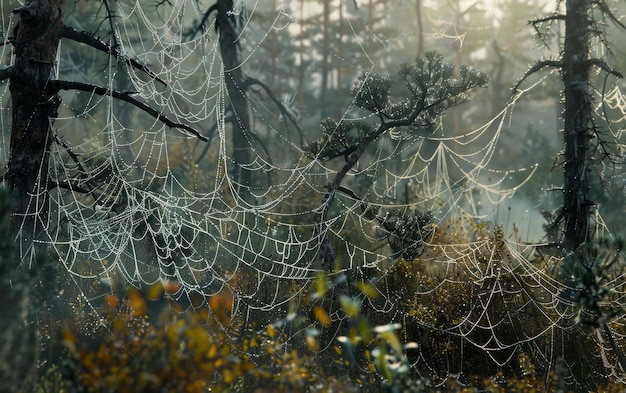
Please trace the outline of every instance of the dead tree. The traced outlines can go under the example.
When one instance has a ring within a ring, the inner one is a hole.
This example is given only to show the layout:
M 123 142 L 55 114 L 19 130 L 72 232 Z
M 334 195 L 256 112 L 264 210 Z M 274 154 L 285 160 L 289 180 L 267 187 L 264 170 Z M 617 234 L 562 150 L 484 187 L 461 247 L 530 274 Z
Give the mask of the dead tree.
M 42 235 L 42 224 L 47 218 L 49 206 L 47 192 L 48 164 L 52 125 L 61 101 L 59 95 L 45 87 L 54 77 L 54 69 L 60 37 L 59 30 L 62 25 L 62 0 L 50 0 L 48 1 L 32 1 L 12 11 L 21 17 L 13 32 L 11 42 L 14 48 L 14 65 L 2 70 L 2 79 L 9 78 L 9 86 L 12 102 L 10 157 L 6 177 L 13 202 L 14 210 L 10 223 L 12 233 L 21 235 L 20 239 L 28 244 L 34 239 L 39 239 Z
M 546 60 L 539 62 L 529 69 L 515 87 L 514 92 L 525 79 L 545 68 L 554 68 L 560 71 L 563 84 L 563 94 L 564 110 L 563 114 L 564 126 L 563 136 L 564 146 L 563 160 L 564 166 L 563 203 L 555 221 L 551 225 L 562 229 L 562 238 L 558 241 L 565 252 L 572 252 L 592 238 L 594 228 L 591 224 L 596 205 L 590 198 L 591 185 L 590 181 L 597 159 L 612 159 L 607 142 L 601 134 L 594 118 L 592 103 L 591 71 L 595 68 L 619 78 L 623 76 L 607 65 L 603 59 L 591 57 L 591 43 L 595 37 L 604 42 L 602 29 L 594 18 L 594 9 L 599 9 L 604 16 L 612 20 L 621 28 L 625 27 L 611 12 L 603 0 L 567 0 L 564 14 L 559 13 L 531 21 L 536 30 L 542 24 L 562 21 L 565 26 L 565 35 L 560 58 L 555 60 Z M 601 157 L 596 157 L 599 151 Z
M 232 111 L 234 115 L 232 125 L 233 158 L 235 165 L 234 181 L 241 186 L 240 193 L 243 197 L 251 184 L 251 172 L 244 167 L 251 162 L 249 141 L 251 128 L 249 110 L 245 90 L 243 86 L 244 76 L 241 68 L 238 20 L 239 16 L 233 12 L 233 0 L 217 0 L 217 27 L 219 31 L 219 41 L 224 70 L 224 77 Z
M 235 166 L 233 179 L 238 187 L 239 194 L 244 200 L 248 199 L 253 174 L 245 167 L 252 162 L 252 140 L 267 152 L 265 144 L 256 137 L 252 128 L 247 94 L 253 85 L 259 87 L 277 107 L 281 114 L 292 123 L 302 137 L 302 132 L 292 111 L 287 107 L 285 103 L 275 96 L 267 84 L 258 79 L 245 75 L 241 66 L 241 54 L 240 29 L 244 16 L 234 10 L 234 0 L 217 0 L 204 14 L 198 24 L 188 35 L 193 38 L 197 33 L 204 31 L 207 27 L 211 14 L 216 13 L 215 20 L 215 27 L 219 34 L 220 49 L 223 65 L 223 72 L 230 105 L 228 111 L 232 114 L 225 119 L 231 124 L 232 130 L 233 160 Z
M 61 99 L 58 93 L 62 90 L 76 90 L 114 97 L 137 107 L 169 127 L 181 129 L 202 139 L 207 140 L 201 133 L 192 127 L 174 122 L 160 112 L 134 97 L 132 92 L 124 92 L 85 83 L 60 80 L 55 73 L 55 65 L 60 39 L 68 39 L 83 43 L 119 59 L 123 62 L 142 71 L 159 83 L 164 83 L 155 73 L 138 61 L 121 56 L 117 45 L 109 45 L 88 33 L 78 31 L 62 23 L 63 0 L 31 0 L 13 11 L 20 18 L 9 41 L 14 46 L 14 64 L 0 70 L 0 80 L 8 79 L 12 102 L 10 155 L 7 170 L 1 179 L 7 182 L 13 204 L 13 211 L 10 222 L 11 231 L 19 240 L 22 250 L 28 250 L 35 240 L 45 240 L 45 228 L 49 217 L 49 190 L 57 186 L 80 192 L 89 192 L 76 185 L 68 184 L 56 184 L 49 179 L 48 172 L 50 147 L 55 140 L 53 133 L 53 125 Z M 103 1 L 109 10 L 108 1 Z

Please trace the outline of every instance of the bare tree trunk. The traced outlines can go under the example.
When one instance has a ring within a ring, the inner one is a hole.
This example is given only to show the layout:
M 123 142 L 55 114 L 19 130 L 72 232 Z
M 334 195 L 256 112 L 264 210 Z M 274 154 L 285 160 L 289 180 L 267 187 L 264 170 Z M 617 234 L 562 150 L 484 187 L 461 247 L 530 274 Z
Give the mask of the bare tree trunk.
M 424 52 L 424 38 L 422 10 L 422 0 L 416 0 L 416 21 L 417 25 L 418 45 L 418 52 L 417 57 L 422 57 Z
M 327 97 L 328 85 L 328 75 L 330 71 L 329 66 L 330 44 L 330 0 L 323 0 L 323 49 L 321 71 L 322 75 L 320 97 L 321 108 L 320 113 L 321 119 L 325 119 L 328 115 Z
M 241 186 L 240 195 L 245 198 L 248 193 L 251 182 L 251 172 L 244 167 L 251 162 L 250 153 L 249 135 L 251 131 L 249 110 L 243 83 L 245 79 L 241 69 L 239 35 L 237 19 L 239 16 L 233 13 L 233 0 L 218 0 L 218 10 L 217 21 L 220 34 L 219 40 L 223 63 L 226 86 L 230 101 L 230 104 L 234 114 L 232 124 L 233 159 L 235 164 L 234 181 Z
M 44 236 L 43 229 L 48 220 L 49 207 L 48 186 L 48 170 L 52 125 L 61 101 L 59 95 L 46 93 L 45 88 L 46 84 L 55 77 L 55 65 L 59 41 L 58 30 L 61 26 L 63 0 L 31 0 L 26 5 L 15 10 L 20 19 L 13 32 L 14 57 L 15 61 L 9 83 L 12 102 L 12 121 L 8 184 L 13 203 L 13 213 L 10 223 L 11 232 L 18 236 L 23 248 L 28 248 L 34 239 L 40 239 Z
M 49 219 L 48 168 L 53 125 L 61 99 L 56 93 L 46 92 L 46 86 L 50 81 L 56 79 L 55 68 L 60 37 L 58 32 L 62 24 L 62 14 L 63 0 L 28 0 L 25 5 L 14 10 L 19 17 L 19 21 L 13 31 L 11 42 L 14 48 L 14 64 L 10 66 L 9 85 L 12 117 L 10 149 L 7 178 L 8 188 L 12 204 L 9 231 L 11 237 L 17 239 L 21 259 L 4 256 L 9 263 L 9 267 L 1 271 L 2 284 L 7 284 L 0 296 L 6 306 L 4 318 L 0 322 L 0 334 L 6 339 L 0 350 L 0 389 L 4 391 L 9 387 L 19 392 L 31 385 L 38 372 L 43 374 L 60 348 L 53 345 L 51 338 L 56 337 L 54 318 L 59 316 L 55 308 L 56 266 L 37 241 L 47 239 L 45 231 Z M 37 256 L 22 265 L 30 267 L 30 262 L 34 262 L 32 271 L 21 271 L 18 267 L 22 258 Z
M 586 0 L 567 0 L 566 4 L 567 10 L 565 21 L 566 31 L 564 43 L 562 77 L 564 88 L 565 109 L 564 114 L 564 140 L 565 148 L 564 159 L 565 163 L 563 216 L 565 224 L 564 229 L 564 245 L 566 251 L 573 251 L 588 240 L 590 232 L 589 224 L 592 202 L 588 201 L 589 187 L 589 161 L 593 131 L 591 105 L 589 93 L 589 75 L 590 63 L 588 62 L 591 21 L 589 15 L 590 2 Z

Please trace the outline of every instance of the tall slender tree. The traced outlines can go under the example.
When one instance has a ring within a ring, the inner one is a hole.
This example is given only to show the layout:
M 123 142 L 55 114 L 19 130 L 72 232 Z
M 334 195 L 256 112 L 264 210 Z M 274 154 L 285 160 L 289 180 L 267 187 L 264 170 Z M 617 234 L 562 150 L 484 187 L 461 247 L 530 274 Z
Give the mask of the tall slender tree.
M 251 181 L 251 172 L 244 167 L 251 162 L 249 140 L 251 130 L 249 109 L 243 85 L 245 77 L 240 66 L 240 45 L 237 40 L 239 36 L 237 14 L 233 12 L 233 0 L 217 0 L 217 24 L 220 35 L 219 41 L 224 70 L 224 77 L 232 111 L 234 115 L 232 122 L 233 159 L 235 164 L 234 180 L 241 186 L 240 195 L 245 195 Z
M 564 12 L 530 21 L 537 28 L 544 23 L 564 22 L 565 30 L 560 59 L 541 61 L 529 69 L 516 87 L 529 76 L 545 68 L 555 68 L 560 71 L 563 84 L 564 124 L 563 136 L 564 146 L 563 161 L 564 165 L 563 204 L 560 212 L 552 225 L 562 228 L 562 245 L 565 252 L 572 252 L 591 239 L 593 232 L 592 217 L 595 213 L 595 205 L 591 198 L 591 177 L 599 160 L 611 159 L 612 155 L 607 141 L 600 131 L 592 106 L 593 100 L 592 78 L 591 71 L 595 68 L 607 74 L 622 78 L 622 75 L 607 64 L 604 59 L 592 57 L 593 42 L 605 43 L 605 31 L 601 21 L 597 21 L 598 15 L 611 20 L 622 28 L 626 28 L 613 14 L 604 0 L 566 0 Z

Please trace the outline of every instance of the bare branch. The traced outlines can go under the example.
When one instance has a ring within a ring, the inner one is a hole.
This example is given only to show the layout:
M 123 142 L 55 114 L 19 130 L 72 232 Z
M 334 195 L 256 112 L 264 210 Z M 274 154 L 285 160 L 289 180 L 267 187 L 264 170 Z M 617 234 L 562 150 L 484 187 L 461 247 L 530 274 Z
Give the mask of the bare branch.
M 90 194 L 94 199 L 96 201 L 102 196 L 92 188 L 88 189 L 81 186 L 77 185 L 67 182 L 66 183 L 57 181 L 51 181 L 48 185 L 49 190 L 55 187 L 63 188 L 78 192 L 85 194 Z M 74 162 L 77 165 L 80 175 L 79 181 L 85 180 L 84 176 L 88 173 L 80 160 L 76 154 L 66 142 L 55 134 L 53 137 L 55 142 L 64 148 L 66 152 Z
M 287 117 L 296 128 L 301 135 L 304 134 L 302 130 L 294 116 L 291 110 L 289 110 L 283 102 L 275 96 L 270 88 L 263 82 L 255 78 L 247 77 L 243 84 L 242 89 L 244 90 L 253 85 L 257 85 L 261 87 L 272 101 L 276 104 L 283 116 Z
M 563 68 L 563 62 L 559 60 L 545 60 L 537 63 L 529 69 L 517 83 L 513 89 L 513 95 L 517 92 L 520 85 L 529 77 L 533 74 L 538 72 L 544 68 L 548 67 L 553 68 Z
M 608 74 L 614 75 L 618 78 L 622 79 L 623 75 L 619 72 L 616 70 L 612 68 L 604 61 L 600 59 L 595 58 L 584 61 L 586 65 L 592 65 L 604 71 Z
M 206 24 L 211 13 L 217 12 L 218 8 L 217 1 L 215 4 L 211 5 L 208 9 L 204 14 L 197 27 L 193 28 L 193 29 L 184 35 L 190 39 L 194 39 L 196 35 L 201 32 L 204 32 L 206 28 Z M 218 26 L 216 21 L 215 29 L 217 30 Z
M 69 182 L 65 182 L 49 180 L 48 182 L 47 189 L 51 190 L 55 188 L 61 188 L 69 190 L 73 192 L 78 192 L 82 194 L 91 194 L 94 192 L 93 191 L 71 183 Z
M 611 10 L 608 5 L 607 5 L 605 0 L 597 0 L 596 3 L 604 15 L 606 15 L 617 25 L 623 29 L 626 29 L 626 25 L 623 24 L 615 15 Z
M 14 66 L 9 66 L 0 69 L 0 81 L 3 81 L 9 78 L 14 75 L 15 71 Z
M 207 137 L 208 141 L 205 145 L 202 151 L 198 156 L 195 161 L 196 164 L 199 164 L 201 162 L 208 151 L 211 145 L 211 140 L 218 126 L 218 123 L 214 123 L 207 133 Z M 229 117 L 228 119 L 227 117 L 226 121 L 230 121 Z
M 65 38 L 88 45 L 96 49 L 111 55 L 117 59 L 122 61 L 129 65 L 142 71 L 150 77 L 166 86 L 167 86 L 167 83 L 145 65 L 134 59 L 128 58 L 121 53 L 120 52 L 118 47 L 113 47 L 107 44 L 98 38 L 86 32 L 80 32 L 71 27 L 64 26 L 60 29 L 59 33 L 62 38 Z
M 175 128 L 184 130 L 195 136 L 206 143 L 209 140 L 197 130 L 190 126 L 172 121 L 168 117 L 146 104 L 132 97 L 132 92 L 122 92 L 99 86 L 92 85 L 80 82 L 67 81 L 61 80 L 53 80 L 48 82 L 46 88 L 55 92 L 62 90 L 75 90 L 89 92 L 104 96 L 109 96 L 129 103 L 137 107 L 164 124 L 171 128 Z
M 528 24 L 532 25 L 535 31 L 545 46 L 549 47 L 549 41 L 545 35 L 545 34 L 540 31 L 540 25 L 544 23 L 549 22 L 564 20 L 566 19 L 566 15 L 560 14 L 554 14 L 546 17 L 534 19 L 529 21 Z
M 535 26 L 542 23 L 549 22 L 557 20 L 564 20 L 566 19 L 566 15 L 560 14 L 554 14 L 546 17 L 534 19 L 528 22 L 530 24 L 534 26 Z

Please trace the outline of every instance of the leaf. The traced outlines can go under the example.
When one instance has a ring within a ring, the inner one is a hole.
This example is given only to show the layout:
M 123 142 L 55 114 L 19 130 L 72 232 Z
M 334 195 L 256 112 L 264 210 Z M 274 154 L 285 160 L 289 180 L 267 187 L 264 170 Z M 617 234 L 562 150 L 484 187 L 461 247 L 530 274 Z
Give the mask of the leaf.
M 105 296 L 105 300 L 108 305 L 113 308 L 117 308 L 119 304 L 119 301 L 117 297 L 113 294 L 109 294 Z
M 364 295 L 370 299 L 374 299 L 378 297 L 379 293 L 376 287 L 369 283 L 364 281 L 361 281 L 357 283 L 357 287 L 361 292 Z
M 353 319 L 357 318 L 360 312 L 360 309 L 362 304 L 360 300 L 351 298 L 345 295 L 342 295 L 339 300 L 341 308 L 343 309 L 347 316 Z
M 163 291 L 163 284 L 160 282 L 156 282 L 156 283 L 152 285 L 149 289 L 147 293 L 147 296 L 149 300 L 157 300 L 161 298 Z
M 276 331 L 274 326 L 270 324 L 267 328 L 267 333 L 269 337 L 273 339 L 276 335 Z
M 324 309 L 316 305 L 316 306 L 313 307 L 313 312 L 317 320 L 322 326 L 326 327 L 330 326 L 331 322 L 330 316 L 328 314 Z
M 127 296 L 129 306 L 131 310 L 132 315 L 136 317 L 137 316 L 141 316 L 146 314 L 147 310 L 147 306 L 145 301 L 142 296 L 138 293 L 136 289 L 133 288 L 128 291 Z

